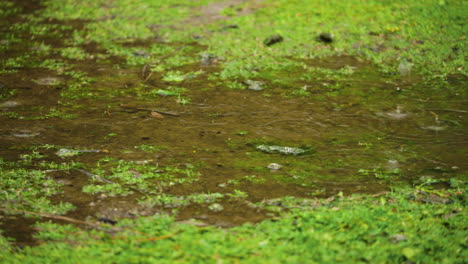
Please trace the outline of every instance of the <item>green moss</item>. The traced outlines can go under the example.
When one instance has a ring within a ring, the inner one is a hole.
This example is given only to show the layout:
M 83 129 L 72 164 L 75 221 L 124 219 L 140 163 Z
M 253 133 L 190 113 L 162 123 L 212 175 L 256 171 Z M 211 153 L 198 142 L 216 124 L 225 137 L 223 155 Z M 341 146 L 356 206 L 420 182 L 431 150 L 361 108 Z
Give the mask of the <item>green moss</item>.
M 53 118 L 66 119 L 72 119 L 77 117 L 77 114 L 67 113 L 63 111 L 59 110 L 55 108 L 45 109 L 41 107 L 40 108 L 34 109 L 29 109 L 32 110 L 27 113 L 19 112 L 10 112 L 12 111 L 4 112 L 0 113 L 0 115 L 6 116 L 13 119 L 30 120 L 41 120 Z
M 272 72 L 287 71 L 289 62 L 279 58 L 290 57 L 301 59 L 346 54 L 354 55 L 371 60 L 387 72 L 396 71 L 400 61 L 404 59 L 411 60 L 416 71 L 426 74 L 466 73 L 466 63 L 464 59 L 467 49 L 454 48 L 453 44 L 462 42 L 467 31 L 463 26 L 463 12 L 468 10 L 468 6 L 462 1 L 415 1 L 408 3 L 404 1 L 389 2 L 376 0 L 374 1 L 316 1 L 305 4 L 300 1 L 266 1 L 266 6 L 251 15 L 235 17 L 228 22 L 241 25 L 241 29 L 215 33 L 202 40 L 202 43 L 207 44 L 211 52 L 227 58 L 221 76 L 225 78 L 250 78 L 261 75 L 266 76 Z M 284 42 L 268 47 L 263 47 L 261 43 L 265 38 L 278 32 L 285 38 Z M 315 40 L 320 32 L 331 32 L 335 36 L 332 44 L 328 46 Z
M 52 203 L 49 199 L 49 197 L 61 192 L 61 184 L 48 177 L 45 172 L 38 170 L 30 170 L 19 168 L 6 168 L 7 163 L 2 163 L 0 169 L 0 173 L 2 176 L 2 180 L 0 183 L 1 189 L 3 190 L 0 194 L 0 201 L 2 201 L 2 210 L 22 210 L 56 214 L 63 214 L 75 208 L 72 204 L 61 202 L 57 204 Z M 23 158 L 26 159 L 40 158 L 29 156 Z
M 177 196 L 166 194 L 162 194 L 147 196 L 139 200 L 139 204 L 149 207 L 153 207 L 158 206 L 168 208 L 176 208 L 186 206 L 193 203 L 200 204 L 204 204 L 213 203 L 221 200 L 225 195 L 218 193 L 195 193 L 197 194 L 192 194 L 188 196 Z
M 89 57 L 90 55 L 85 52 L 81 49 L 76 47 L 67 47 L 69 48 L 65 48 L 60 51 L 62 57 L 69 59 L 78 60 L 83 60 Z
M 28 247 L 18 252 L 10 251 L 5 240 L 1 240 L 1 245 L 5 250 L 0 251 L 2 259 L 11 263 L 47 263 L 66 260 L 71 263 L 86 260 L 92 263 L 125 262 L 143 262 L 154 260 L 160 263 L 248 263 L 347 263 L 373 262 L 398 263 L 408 261 L 430 263 L 462 263 L 466 255 L 463 249 L 466 242 L 466 235 L 463 231 L 466 227 L 465 194 L 455 190 L 445 192 L 453 202 L 449 204 L 431 203 L 422 203 L 409 198 L 416 191 L 409 189 L 403 189 L 378 197 L 365 197 L 335 198 L 335 200 L 314 200 L 284 199 L 283 203 L 291 209 L 282 218 L 274 221 L 267 221 L 254 225 L 248 224 L 229 229 L 220 229 L 213 227 L 199 228 L 183 224 L 178 224 L 170 217 L 159 215 L 131 220 L 122 220 L 112 232 L 104 230 L 85 231 L 69 225 L 59 225 L 46 222 L 37 225 L 41 231 L 36 234 L 37 239 L 47 242 L 35 247 Z
M 113 183 L 103 183 L 98 181 L 83 188 L 83 192 L 100 193 L 108 193 L 114 196 L 119 194 L 123 195 L 127 195 L 131 193 L 137 192 L 148 195 L 161 193 L 165 188 L 178 184 L 190 184 L 198 180 L 199 176 L 194 167 L 190 166 L 181 167 L 175 166 L 164 166 L 160 167 L 156 164 L 146 163 L 141 163 L 130 161 L 118 160 L 111 158 L 104 158 L 97 162 L 97 168 L 92 172 L 100 177 L 111 181 Z
M 1 18 L 5 18 L 16 14 L 20 12 L 22 10 L 19 8 L 15 7 L 13 3 L 9 1 L 0 1 L 0 16 Z

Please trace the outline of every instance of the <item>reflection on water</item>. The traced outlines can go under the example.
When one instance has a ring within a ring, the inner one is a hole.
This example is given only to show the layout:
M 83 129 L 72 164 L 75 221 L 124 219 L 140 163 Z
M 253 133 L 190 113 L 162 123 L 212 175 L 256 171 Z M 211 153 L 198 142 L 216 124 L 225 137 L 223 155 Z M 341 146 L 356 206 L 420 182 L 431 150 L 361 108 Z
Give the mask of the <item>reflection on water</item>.
M 461 110 L 461 102 L 457 101 L 446 108 L 460 109 L 458 112 L 429 110 L 434 104 L 417 100 L 427 94 L 410 93 L 405 97 L 389 95 L 386 91 L 370 92 L 365 100 L 360 95 L 343 97 L 337 96 L 324 99 L 289 97 L 283 97 L 281 87 L 271 89 L 267 96 L 257 91 L 229 90 L 221 87 L 199 89 L 193 84 L 189 93 L 191 104 L 179 105 L 171 98 L 162 96 L 151 100 L 135 97 L 115 98 L 111 101 L 101 100 L 81 102 L 82 106 L 73 111 L 80 117 L 71 120 L 52 118 L 41 120 L 28 120 L 28 115 L 34 115 L 38 105 L 44 108 L 57 107 L 57 100 L 38 100 L 34 95 L 36 89 L 45 89 L 42 84 L 30 83 L 31 88 L 0 104 L 3 111 L 10 111 L 12 104 L 24 118 L 9 118 L 5 115 L 1 116 L 0 142 L 4 156 L 14 160 L 20 153 L 12 150 L 19 145 L 36 145 L 51 144 L 73 149 L 99 149 L 108 151 L 109 155 L 124 160 L 157 160 L 160 164 L 172 159 L 184 163 L 203 163 L 200 169 L 203 175 L 201 181 L 183 189 L 185 193 L 191 190 L 208 191 L 219 191 L 219 184 L 246 175 L 259 175 L 266 179 L 268 184 L 258 184 L 249 195 L 257 200 L 285 195 L 307 196 L 317 189 L 325 189 L 324 195 L 331 195 L 337 192 L 374 192 L 386 187 L 386 183 L 373 178 L 359 176 L 359 169 L 401 169 L 403 177 L 394 180 L 405 181 L 416 179 L 420 173 L 431 173 L 435 177 L 443 177 L 466 170 L 466 158 L 465 113 Z M 289 147 L 312 146 L 316 153 L 295 157 L 257 152 L 254 142 L 272 143 Z M 137 153 L 134 147 L 142 144 L 168 147 L 156 154 Z M 276 163 L 283 166 L 278 172 L 282 177 L 270 177 L 270 165 Z M 159 109 L 164 118 L 153 118 L 151 109 Z M 441 165 L 448 167 L 442 174 L 432 169 Z M 164 111 L 179 114 L 165 116 Z M 363 89 L 359 85 L 348 89 Z M 23 102 L 24 106 L 18 105 L 11 102 Z M 97 161 L 88 157 L 89 164 Z M 450 171 L 451 167 L 457 167 L 458 171 Z M 140 81 L 135 75 L 134 82 Z M 53 92 L 54 86 L 48 86 Z

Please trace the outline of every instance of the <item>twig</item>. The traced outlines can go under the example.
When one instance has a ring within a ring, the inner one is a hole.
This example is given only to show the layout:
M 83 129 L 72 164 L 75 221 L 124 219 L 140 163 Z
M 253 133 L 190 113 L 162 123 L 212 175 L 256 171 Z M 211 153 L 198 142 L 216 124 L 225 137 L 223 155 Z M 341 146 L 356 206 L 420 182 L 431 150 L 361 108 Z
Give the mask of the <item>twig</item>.
M 425 157 L 420 157 L 423 159 L 430 162 L 437 164 L 448 166 L 451 166 L 447 164 L 442 162 L 430 159 Z
M 78 224 L 82 224 L 90 226 L 97 228 L 97 227 L 101 227 L 101 225 L 80 220 L 68 217 L 55 215 L 49 214 L 39 213 L 28 211 L 13 209 L 8 209 L 0 208 L 0 210 L 6 213 L 12 211 L 12 212 L 16 212 L 24 214 L 29 214 L 46 218 L 56 219 L 57 220 L 61 220 Z
M 350 200 L 354 200 L 370 197 L 377 197 L 385 195 L 388 193 L 389 193 L 389 191 L 385 191 L 380 193 L 369 195 L 363 196 L 351 197 L 347 198 Z
M 135 112 L 138 111 L 150 111 L 155 112 L 166 115 L 174 116 L 178 116 L 180 115 L 175 113 L 163 111 L 158 109 L 146 108 L 138 107 L 134 107 L 126 105 L 120 105 L 120 107 L 134 110 Z
M 444 111 L 454 112 L 461 113 L 468 113 L 468 111 L 453 109 L 449 109 L 433 108 L 425 108 L 428 110 Z
M 145 79 L 144 82 L 148 81 L 152 75 L 154 73 L 152 72 L 151 71 Z
M 183 231 L 181 230 L 179 230 L 174 233 L 161 236 L 157 237 L 150 237 L 136 240 L 134 241 L 138 243 L 141 242 L 152 241 L 156 241 L 166 239 L 172 237 L 181 232 Z M 113 236 L 112 239 L 116 239 L 118 240 L 123 239 L 127 239 L 130 237 L 124 236 Z M 136 230 L 132 230 L 133 232 L 139 234 L 144 235 L 146 235 Z
M 13 209 L 0 208 L 0 211 L 3 211 L 4 213 L 13 212 L 38 216 L 45 218 L 47 218 L 64 221 L 77 224 L 85 225 L 98 229 L 102 227 L 102 225 L 79 220 L 74 218 L 64 216 L 48 214 L 38 213 L 29 211 Z M 182 229 L 177 232 L 157 237 L 150 237 L 142 239 L 136 240 L 136 242 L 155 241 L 161 240 L 175 236 L 178 233 L 182 232 Z M 116 227 L 114 227 L 110 230 L 123 231 L 124 229 Z M 114 236 L 113 239 L 122 239 L 126 237 L 122 237 Z M 136 230 L 130 230 L 136 233 L 142 233 Z
M 92 174 L 82 169 L 75 169 L 78 171 L 92 178 L 94 178 L 107 183 L 114 184 L 114 182 L 110 181 L 99 176 L 94 174 Z
M 409 137 L 399 136 L 388 135 L 388 137 L 393 139 L 408 140 L 422 142 L 433 141 L 433 139 L 431 138 L 413 138 Z
M 65 221 L 77 224 L 81 224 L 89 226 L 97 229 L 102 227 L 102 225 L 100 224 L 93 223 L 80 220 L 68 217 L 49 214 L 39 213 L 29 211 L 13 209 L 8 209 L 0 208 L 0 211 L 2 211 L 6 213 L 11 212 L 15 212 L 24 214 L 28 214 L 52 219 Z M 166 239 L 174 236 L 181 231 L 178 232 L 158 237 L 151 237 L 137 240 L 136 242 L 155 241 Z M 112 230 L 121 231 L 125 229 L 114 227 L 113 226 Z M 123 237 L 111 237 L 114 239 L 121 239 L 125 237 Z M 142 233 L 135 230 L 130 230 L 135 232 L 136 233 Z
M 146 63 L 142 69 L 142 78 L 145 78 L 146 72 L 146 71 L 150 65 L 150 63 L 147 63 L 147 65 Z
M 154 237 L 150 237 L 145 239 L 139 239 L 134 242 L 141 243 L 139 242 L 155 241 L 166 239 L 172 237 L 176 235 L 176 233 L 172 233 L 174 234 L 163 235 L 165 236 Z
M 175 113 L 169 112 L 167 112 L 156 109 L 151 109 L 143 108 L 140 110 L 145 110 L 155 112 L 166 115 L 174 116 L 178 116 L 180 115 Z

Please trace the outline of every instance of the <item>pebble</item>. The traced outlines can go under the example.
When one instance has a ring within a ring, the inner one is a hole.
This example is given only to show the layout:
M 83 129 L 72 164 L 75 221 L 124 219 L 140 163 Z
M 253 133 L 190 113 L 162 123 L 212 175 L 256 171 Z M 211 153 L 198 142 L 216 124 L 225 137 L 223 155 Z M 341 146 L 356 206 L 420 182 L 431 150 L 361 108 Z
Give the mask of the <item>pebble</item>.
M 54 86 L 59 84 L 63 82 L 63 80 L 62 78 L 54 77 L 44 77 L 32 81 L 39 85 L 50 86 Z
M 246 80 L 246 84 L 248 85 L 248 89 L 256 91 L 259 91 L 264 89 L 264 83 L 260 81 L 248 80 Z
M 401 166 L 399 162 L 396 160 L 388 160 L 387 163 L 387 169 L 392 170 L 399 168 Z
M 224 210 L 224 208 L 221 204 L 217 203 L 212 203 L 214 204 L 211 204 L 208 208 L 213 211 L 220 211 Z
M 200 56 L 200 60 L 201 64 L 206 65 L 212 65 L 217 63 L 218 62 L 218 58 L 215 54 L 211 53 L 202 53 Z
M 397 68 L 401 76 L 407 76 L 411 74 L 411 72 L 413 64 L 405 60 L 401 60 Z
M 399 242 L 402 241 L 407 240 L 407 237 L 405 235 L 399 234 L 397 234 L 391 237 L 392 244 L 393 242 L 394 244 Z
M 271 163 L 266 167 L 273 171 L 278 170 L 282 168 L 282 165 L 275 163 Z
M 10 108 L 15 107 L 21 105 L 16 101 L 6 101 L 2 103 L 0 103 L 0 108 Z
M 265 46 L 270 46 L 272 45 L 283 41 L 283 37 L 281 35 L 277 34 L 270 36 L 265 39 L 264 42 L 263 42 Z
M 421 127 L 422 129 L 427 130 L 433 131 L 437 132 L 442 131 L 448 128 L 445 126 L 439 126 L 435 125 L 433 126 L 429 126 Z
M 334 35 L 331 33 L 323 32 L 318 35 L 317 40 L 324 43 L 330 43 L 334 41 Z

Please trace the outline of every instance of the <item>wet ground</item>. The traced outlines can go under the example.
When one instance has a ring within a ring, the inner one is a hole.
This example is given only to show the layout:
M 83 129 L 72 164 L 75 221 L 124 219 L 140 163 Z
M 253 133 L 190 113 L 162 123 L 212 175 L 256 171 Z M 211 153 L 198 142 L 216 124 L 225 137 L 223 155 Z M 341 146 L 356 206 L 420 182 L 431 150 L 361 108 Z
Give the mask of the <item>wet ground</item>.
M 87 88 L 94 95 L 86 99 L 68 100 L 61 96 L 69 87 L 68 76 L 40 68 L 26 68 L 0 75 L 0 88 L 3 94 L 15 90 L 15 94 L 0 101 L 0 158 L 9 161 L 17 161 L 33 146 L 53 145 L 76 150 L 97 150 L 63 158 L 56 155 L 57 149 L 38 149 L 48 162 L 82 162 L 84 172 L 95 173 L 99 159 L 107 158 L 151 165 L 157 168 L 165 166 L 194 169 L 198 175 L 193 182 L 171 184 L 152 182 L 149 189 L 135 191 L 129 195 L 89 194 L 81 190 L 93 182 L 87 174 L 77 170 L 52 172 L 48 175 L 63 185 L 63 191 L 52 198 L 54 202 L 70 202 L 77 208 L 66 215 L 80 220 L 107 219 L 113 220 L 176 210 L 178 220 L 197 219 L 204 223 L 227 227 L 247 222 L 257 222 L 274 215 L 251 204 L 283 196 L 310 197 L 328 197 L 340 193 L 378 193 L 395 184 L 417 184 L 421 177 L 446 180 L 467 170 L 467 99 L 455 92 L 466 83 L 466 77 L 450 76 L 445 95 L 430 87 L 416 76 L 402 77 L 385 75 L 378 72 L 375 66 L 352 57 L 343 56 L 307 61 L 308 65 L 330 69 L 353 68 L 354 74 L 341 80 L 340 93 L 335 93 L 329 88 L 338 82 L 302 81 L 292 84 L 308 94 L 292 94 L 290 86 L 267 84 L 268 88 L 260 91 L 228 89 L 222 82 L 209 80 L 209 74 L 218 71 L 220 66 L 196 63 L 180 68 L 185 71 L 204 71 L 202 75 L 176 84 L 189 90 L 183 95 L 191 101 L 183 105 L 173 96 L 140 97 L 139 92 L 167 88 L 174 85 L 156 75 L 148 77 L 141 67 L 117 67 L 113 64 L 102 64 L 92 60 L 76 62 L 74 66 L 95 79 Z M 217 204 L 222 206 L 222 211 L 203 203 L 192 203 L 182 206 L 147 206 L 136 201 L 152 195 L 154 190 L 180 198 L 202 193 L 233 194 L 237 189 L 248 195 L 245 199 L 220 199 Z M 6 234 L 26 243 L 30 239 L 28 230 L 33 220 L 4 216 L 1 227 Z M 261 144 L 313 149 L 308 154 L 294 156 L 277 153 L 265 153 L 257 148 Z M 161 147 L 157 151 L 147 152 L 134 147 L 144 145 Z M 281 168 L 272 170 L 271 163 L 279 164 Z M 31 47 L 19 47 L 17 53 Z M 101 177 L 109 177 L 111 172 L 107 171 Z M 14 53 L 5 53 L 2 57 L 10 57 Z M 118 183 L 119 178 L 107 178 Z

